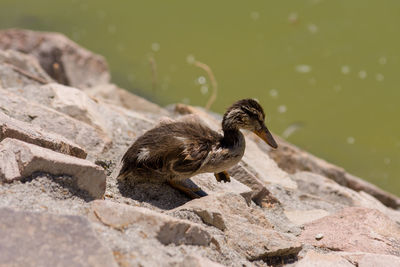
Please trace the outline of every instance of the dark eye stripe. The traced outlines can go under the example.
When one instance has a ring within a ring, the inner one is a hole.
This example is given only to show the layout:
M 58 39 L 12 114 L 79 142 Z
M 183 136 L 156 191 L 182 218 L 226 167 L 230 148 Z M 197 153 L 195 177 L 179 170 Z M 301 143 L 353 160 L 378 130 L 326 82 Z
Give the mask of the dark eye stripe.
M 258 118 L 257 114 L 255 114 L 247 109 L 243 109 L 244 112 L 251 117 L 255 118 L 259 119 Z

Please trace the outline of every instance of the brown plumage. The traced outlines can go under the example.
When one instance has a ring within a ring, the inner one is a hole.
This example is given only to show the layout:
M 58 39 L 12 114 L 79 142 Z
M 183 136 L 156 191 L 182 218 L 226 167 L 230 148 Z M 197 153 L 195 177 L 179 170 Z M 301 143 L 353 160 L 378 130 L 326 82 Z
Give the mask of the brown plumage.
M 245 129 L 253 131 L 275 149 L 277 145 L 264 123 L 265 116 L 262 108 L 255 100 L 245 99 L 237 102 L 228 109 L 223 118 L 222 124 L 223 136 L 208 127 L 198 120 L 175 121 L 168 123 L 162 124 L 148 131 L 137 139 L 122 158 L 123 165 L 118 178 L 122 180 L 131 177 L 137 180 L 160 181 L 166 181 L 192 197 L 204 196 L 204 192 L 199 189 L 191 189 L 184 186 L 182 181 L 199 173 L 214 172 L 218 181 L 224 180 L 229 182 L 229 176 L 226 170 L 238 163 L 244 154 L 245 142 L 243 135 L 238 129 Z

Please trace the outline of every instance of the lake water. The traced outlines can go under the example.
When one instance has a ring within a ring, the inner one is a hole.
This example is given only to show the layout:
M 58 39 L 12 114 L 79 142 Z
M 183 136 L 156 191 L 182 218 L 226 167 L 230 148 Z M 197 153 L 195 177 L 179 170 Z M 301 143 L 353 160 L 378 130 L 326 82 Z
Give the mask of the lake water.
M 333 163 L 340 165 L 350 172 L 366 179 L 391 192 L 400 195 L 400 105 L 400 0 L 371 1 L 349 0 L 326 1 L 318 0 L 274 1 L 153 1 L 116 1 L 92 0 L 88 1 L 0 0 L 0 28 L 18 27 L 38 30 L 62 32 L 75 41 L 91 50 L 104 55 L 108 60 L 114 81 L 122 87 L 164 105 L 176 102 L 182 102 L 204 106 L 210 96 L 212 89 L 209 78 L 203 70 L 187 62 L 195 60 L 206 63 L 214 72 L 218 85 L 218 97 L 211 109 L 221 113 L 235 100 L 248 97 L 257 98 L 263 105 L 267 114 L 267 124 L 272 131 L 287 138 L 291 142 Z

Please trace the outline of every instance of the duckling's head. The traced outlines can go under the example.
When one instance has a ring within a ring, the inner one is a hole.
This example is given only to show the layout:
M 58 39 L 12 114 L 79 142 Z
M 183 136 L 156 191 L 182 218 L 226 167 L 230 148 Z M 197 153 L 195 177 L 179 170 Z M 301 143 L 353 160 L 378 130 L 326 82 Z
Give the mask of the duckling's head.
M 256 101 L 252 99 L 244 99 L 238 101 L 228 108 L 228 109 L 224 115 L 222 123 L 222 127 L 225 132 L 232 130 L 246 129 L 255 133 L 269 145 L 274 148 L 277 148 L 278 146 L 272 135 L 266 126 L 264 122 L 265 118 L 265 114 L 260 104 Z

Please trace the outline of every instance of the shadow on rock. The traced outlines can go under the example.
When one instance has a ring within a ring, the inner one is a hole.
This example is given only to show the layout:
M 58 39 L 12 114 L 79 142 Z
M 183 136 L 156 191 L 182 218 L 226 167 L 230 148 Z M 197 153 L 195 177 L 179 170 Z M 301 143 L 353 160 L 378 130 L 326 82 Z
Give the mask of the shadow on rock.
M 22 183 L 32 183 L 33 181 L 37 181 L 42 184 L 41 187 L 43 192 L 46 192 L 52 195 L 56 198 L 61 199 L 65 199 L 74 196 L 78 197 L 82 199 L 86 202 L 90 202 L 95 200 L 87 191 L 80 189 L 77 185 L 77 180 L 70 176 L 66 175 L 54 175 L 46 173 L 40 172 L 36 172 L 31 175 L 21 180 Z M 43 180 L 43 179 L 50 180 L 50 183 Z
M 126 197 L 131 198 L 140 202 L 144 202 L 148 203 L 153 206 L 166 210 L 170 210 L 180 206 L 191 200 L 191 199 L 184 195 L 184 194 L 173 188 L 166 183 L 156 183 L 142 182 L 122 181 L 118 181 L 118 188 L 122 196 Z

